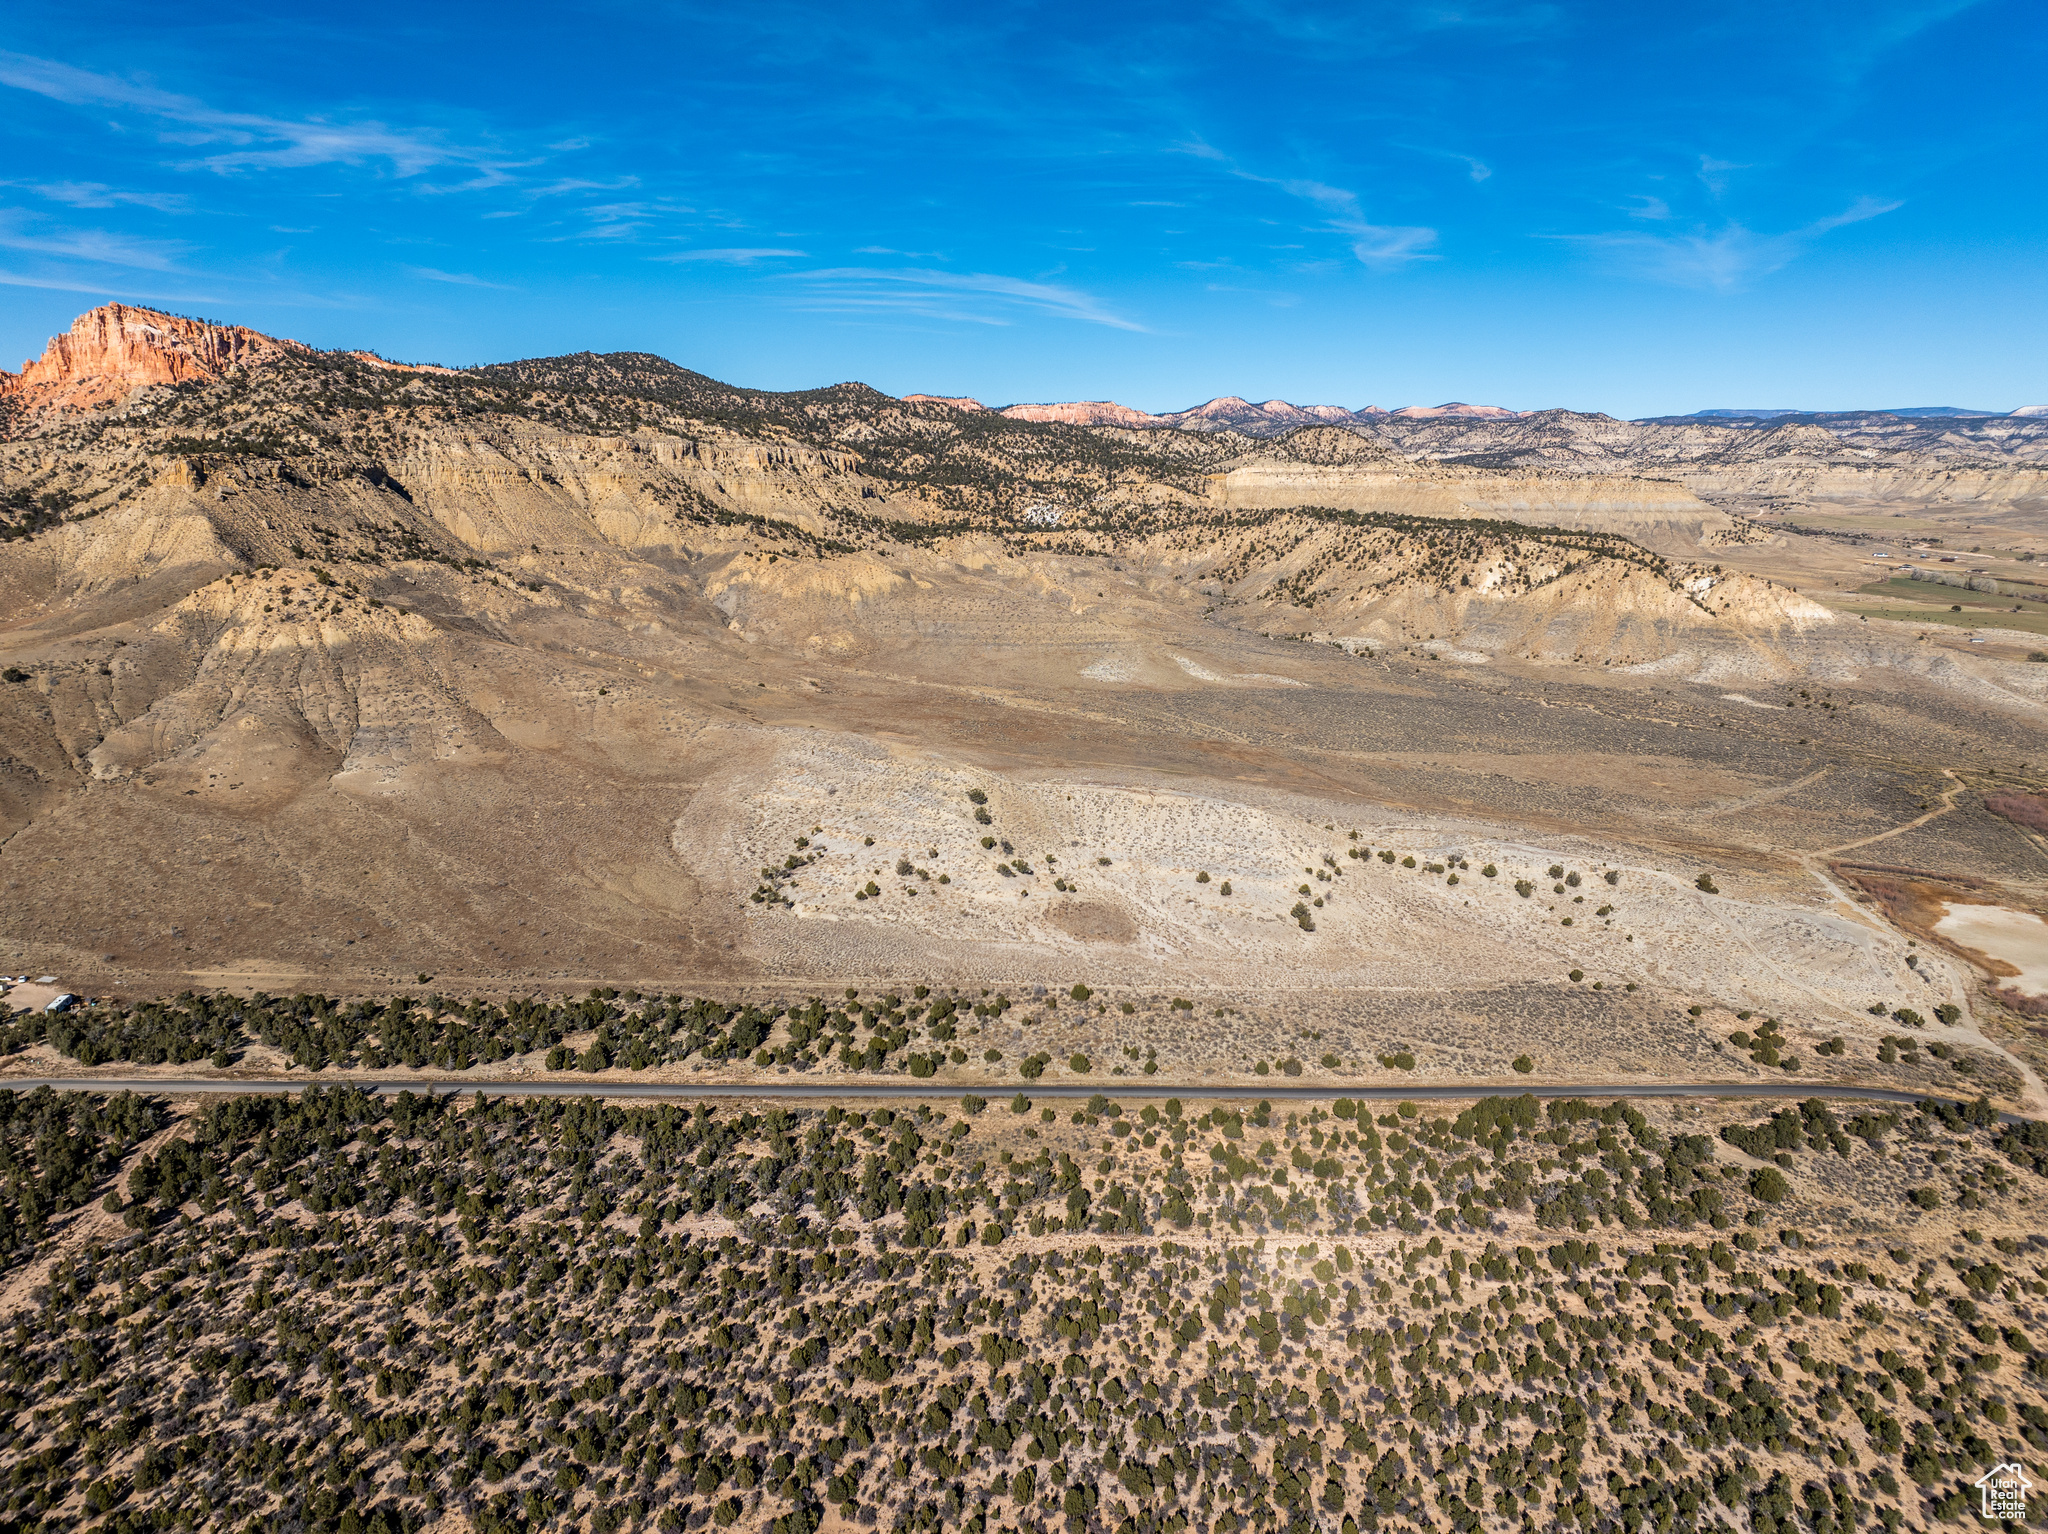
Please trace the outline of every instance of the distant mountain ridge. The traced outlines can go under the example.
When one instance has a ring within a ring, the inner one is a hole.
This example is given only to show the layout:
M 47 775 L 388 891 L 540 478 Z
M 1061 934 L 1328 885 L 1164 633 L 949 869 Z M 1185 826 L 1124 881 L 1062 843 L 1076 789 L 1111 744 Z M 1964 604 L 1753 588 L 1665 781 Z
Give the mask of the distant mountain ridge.
M 1236 396 L 1221 396 L 1185 410 L 1151 413 L 1110 400 L 1027 402 L 991 407 L 971 397 L 918 394 L 903 396 L 905 403 L 941 406 L 966 412 L 987 412 L 1022 421 L 1145 429 L 1176 429 L 1207 432 L 1227 431 L 1265 439 L 1315 425 L 1363 428 L 1379 433 L 1388 426 L 1414 421 L 1509 422 L 1553 415 L 1555 411 L 1524 411 L 1454 401 L 1435 406 L 1406 406 L 1391 410 L 1376 406 L 1297 405 L 1278 398 L 1255 402 Z M 1901 422 L 2022 419 L 2048 415 L 2048 406 L 2028 406 L 2009 412 L 1950 406 L 1918 406 L 1840 411 L 1814 411 L 1793 407 L 1712 407 L 1687 414 L 1640 418 L 1636 425 L 1714 425 L 1743 430 L 1795 421 L 1827 425 L 1888 419 Z
M 1521 413 L 1501 407 L 1451 402 L 1433 407 L 1409 406 L 1391 410 L 1369 405 L 1355 409 L 1330 405 L 1298 406 L 1278 398 L 1255 403 L 1236 396 L 1222 396 L 1185 410 L 1153 414 L 1111 401 L 1021 403 L 992 408 L 970 398 L 911 394 L 905 402 L 943 405 L 967 411 L 989 410 L 1013 420 L 1144 429 L 1174 428 L 1198 431 L 1234 431 L 1247 436 L 1267 437 L 1308 426 L 1366 426 L 1391 419 L 1513 419 Z
M 2048 413 L 2048 407 L 2024 407 L 2010 412 L 1954 406 L 1921 406 L 1917 407 L 1877 407 L 1847 410 L 1819 411 L 1788 407 L 1754 408 L 1719 408 L 1703 409 L 1684 416 L 1668 416 L 1645 419 L 1667 422 L 1691 420 L 1727 421 L 1760 420 L 1788 417 L 1834 418 L 1839 417 L 1890 416 L 1907 419 L 1950 418 L 1996 418 Z

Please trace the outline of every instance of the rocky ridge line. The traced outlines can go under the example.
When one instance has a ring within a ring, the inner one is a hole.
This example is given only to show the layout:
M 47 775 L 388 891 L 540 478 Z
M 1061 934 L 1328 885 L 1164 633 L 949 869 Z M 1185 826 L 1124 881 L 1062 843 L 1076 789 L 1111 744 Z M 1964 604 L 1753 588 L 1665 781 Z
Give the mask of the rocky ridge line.
M 59 404 L 78 407 L 124 396 L 135 388 L 217 378 L 236 366 L 258 366 L 289 354 L 308 354 L 310 349 L 295 341 L 278 339 L 245 327 L 223 325 L 112 303 L 78 316 L 67 333 L 51 338 L 42 357 L 27 359 L 19 375 L 0 370 L 0 397 L 20 396 L 35 404 Z
M 1028 421 L 1053 421 L 1076 425 L 1108 425 L 1142 429 L 1174 428 L 1197 431 L 1234 431 L 1253 436 L 1268 436 L 1306 426 L 1327 425 L 1345 426 L 1370 424 L 1391 419 L 1431 419 L 1444 418 L 1513 419 L 1520 413 L 1495 406 L 1474 406 L 1455 401 L 1434 407 L 1409 406 L 1390 411 L 1370 404 L 1356 410 L 1330 405 L 1297 406 L 1279 398 L 1254 403 L 1237 396 L 1222 396 L 1186 410 L 1152 414 L 1110 401 L 1090 401 L 1012 404 L 997 412 L 1007 418 Z M 984 410 L 976 401 L 945 401 Z

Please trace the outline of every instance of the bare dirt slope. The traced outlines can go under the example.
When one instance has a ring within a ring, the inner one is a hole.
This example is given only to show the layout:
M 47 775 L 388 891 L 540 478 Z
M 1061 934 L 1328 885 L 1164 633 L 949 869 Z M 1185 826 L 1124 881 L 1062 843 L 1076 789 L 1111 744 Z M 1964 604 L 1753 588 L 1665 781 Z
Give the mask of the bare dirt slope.
M 0 557 L 9 677 L 0 690 L 6 941 L 16 964 L 96 988 L 373 988 L 410 982 L 556 988 L 605 980 L 775 983 L 841 975 L 1109 981 L 1248 998 L 1320 987 L 1376 997 L 1546 987 L 1794 1014 L 1814 1027 L 1884 1029 L 1867 1008 L 1969 1002 L 1971 971 L 1953 955 L 1907 966 L 1908 941 L 1821 876 L 1829 849 L 1888 837 L 1942 792 L 2033 780 L 2046 666 L 1927 644 L 1899 625 L 1848 620 L 1734 558 L 1753 533 L 1667 481 L 1396 462 L 1346 432 L 1311 431 L 1264 449 L 1238 437 L 1026 422 L 844 387 L 758 396 L 642 356 L 554 358 L 455 375 L 285 347 L 186 348 L 199 361 L 173 382 L 90 345 L 92 326 L 55 369 L 10 393 L 0 483 L 10 519 Z M 1937 820 L 1900 859 L 1986 864 L 2021 903 L 2042 892 L 2041 852 L 2020 832 L 1951 849 Z M 1251 463 L 1272 469 L 1258 498 L 1218 489 Z

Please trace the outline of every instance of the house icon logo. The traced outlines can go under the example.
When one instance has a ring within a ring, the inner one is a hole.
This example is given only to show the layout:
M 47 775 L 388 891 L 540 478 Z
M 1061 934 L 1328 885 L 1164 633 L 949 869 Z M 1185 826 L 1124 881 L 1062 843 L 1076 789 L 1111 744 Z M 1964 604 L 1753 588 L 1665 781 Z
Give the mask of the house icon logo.
M 2026 1495 L 2032 1484 L 2021 1466 L 2016 1463 L 2002 1463 L 1995 1466 L 1973 1484 L 1981 1491 L 1981 1516 L 1987 1520 L 2007 1520 L 2022 1522 L 2026 1519 Z

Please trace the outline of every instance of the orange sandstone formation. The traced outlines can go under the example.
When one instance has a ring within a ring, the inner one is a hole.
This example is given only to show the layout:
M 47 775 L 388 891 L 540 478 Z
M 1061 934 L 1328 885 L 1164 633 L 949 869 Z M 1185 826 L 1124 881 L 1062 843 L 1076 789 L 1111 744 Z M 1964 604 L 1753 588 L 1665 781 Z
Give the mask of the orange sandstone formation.
M 27 360 L 20 375 L 0 370 L 0 396 L 21 395 L 41 404 L 84 406 L 119 397 L 141 386 L 178 384 L 193 379 L 217 377 L 234 367 L 258 366 L 287 352 L 306 353 L 302 343 L 274 338 L 241 326 L 222 326 L 118 303 L 92 309 L 75 320 L 68 332 L 51 339 L 42 357 Z

